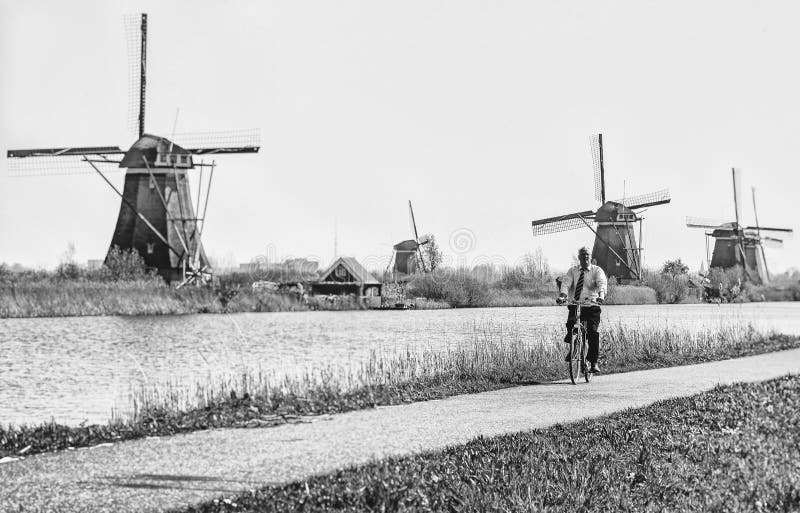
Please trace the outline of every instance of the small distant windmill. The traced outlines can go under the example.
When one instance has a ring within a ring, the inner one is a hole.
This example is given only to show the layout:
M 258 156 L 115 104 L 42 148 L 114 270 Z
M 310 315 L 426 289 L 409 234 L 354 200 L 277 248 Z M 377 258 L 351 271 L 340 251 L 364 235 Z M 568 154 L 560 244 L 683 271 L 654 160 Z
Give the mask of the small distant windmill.
M 61 174 L 95 170 L 121 198 L 121 206 L 109 249 L 136 250 L 143 258 L 146 266 L 154 269 L 169 282 L 179 282 L 179 286 L 189 283 L 205 283 L 210 277 L 211 270 L 201 242 L 215 163 L 196 162 L 193 157 L 197 155 L 248 153 L 258 152 L 260 145 L 257 129 L 228 133 L 216 133 L 172 135 L 172 139 L 145 133 L 147 31 L 147 13 L 128 18 L 127 32 L 129 36 L 131 64 L 131 93 L 138 96 L 138 101 L 131 99 L 132 112 L 137 114 L 138 140 L 125 152 L 117 146 L 103 146 L 8 150 L 7 157 L 13 160 L 9 163 L 16 176 L 35 174 Z M 110 164 L 126 169 L 123 192 L 119 191 L 99 169 Z M 190 192 L 188 170 L 199 167 L 198 193 L 195 206 Z M 202 212 L 199 216 L 203 184 L 203 170 L 210 167 Z
M 635 223 L 639 223 L 639 240 L 642 236 L 642 209 L 671 202 L 669 192 L 665 189 L 647 194 L 606 202 L 605 174 L 602 133 L 591 137 L 591 146 L 594 170 L 595 198 L 602 205 L 596 210 L 589 210 L 532 221 L 533 236 L 540 236 L 586 227 L 596 235 L 591 258 L 610 276 L 615 276 L 619 280 L 641 280 L 641 258 L 642 248 L 637 245 L 634 229 Z M 597 224 L 596 229 L 591 224 Z
M 418 234 L 415 218 L 411 201 L 408 202 L 410 221 L 414 238 L 397 243 L 393 247 L 394 253 L 390 265 L 395 282 L 402 278 L 420 272 L 427 273 L 429 269 L 425 262 L 422 252 L 421 247 L 430 242 L 428 238 L 420 238 Z
M 706 243 L 707 261 L 710 259 L 709 268 L 729 269 L 739 265 L 744 270 L 745 279 L 758 283 L 768 283 L 770 279 L 764 247 L 782 248 L 783 240 L 793 235 L 793 230 L 788 228 L 763 227 L 759 225 L 756 204 L 755 187 L 752 188 L 752 195 L 755 220 L 755 226 L 742 226 L 741 169 L 733 168 L 732 173 L 734 200 L 735 221 L 731 222 L 715 219 L 692 217 L 686 217 L 686 227 L 706 229 Z M 709 258 L 709 237 L 714 239 L 713 255 Z

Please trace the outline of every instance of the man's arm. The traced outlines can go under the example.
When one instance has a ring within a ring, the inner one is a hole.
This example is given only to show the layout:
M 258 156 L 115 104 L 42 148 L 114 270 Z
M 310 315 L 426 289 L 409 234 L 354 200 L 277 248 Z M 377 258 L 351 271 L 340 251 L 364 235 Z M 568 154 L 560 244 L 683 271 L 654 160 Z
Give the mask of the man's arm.
M 596 280 L 598 288 L 598 297 L 604 301 L 607 293 L 607 278 L 602 268 L 597 265 L 597 271 Z

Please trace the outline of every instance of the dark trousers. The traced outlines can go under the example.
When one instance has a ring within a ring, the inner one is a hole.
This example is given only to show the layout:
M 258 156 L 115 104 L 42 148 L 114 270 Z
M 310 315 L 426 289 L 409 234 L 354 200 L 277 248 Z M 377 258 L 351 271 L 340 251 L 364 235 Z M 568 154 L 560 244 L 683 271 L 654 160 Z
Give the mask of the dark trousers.
M 581 310 L 581 321 L 586 321 L 588 346 L 587 359 L 592 364 L 597 363 L 599 348 L 599 334 L 598 330 L 600 322 L 601 307 L 597 306 L 583 306 Z M 576 323 L 576 306 L 572 305 L 568 307 L 568 318 L 566 324 L 568 336 Z

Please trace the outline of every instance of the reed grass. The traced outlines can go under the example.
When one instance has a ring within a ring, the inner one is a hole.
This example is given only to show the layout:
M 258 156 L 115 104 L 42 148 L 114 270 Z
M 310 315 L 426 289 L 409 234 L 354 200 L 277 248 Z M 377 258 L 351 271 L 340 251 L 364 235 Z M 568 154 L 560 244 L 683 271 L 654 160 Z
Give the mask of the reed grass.
M 0 287 L 0 317 L 40 317 L 106 315 L 150 315 L 194 313 L 200 311 L 219 311 L 218 305 L 214 306 L 214 297 L 209 291 L 201 289 L 188 289 L 178 294 L 172 289 L 154 280 L 115 282 L 75 281 L 38 281 L 6 284 Z
M 111 315 L 173 315 L 203 313 L 272 312 L 321 310 L 348 310 L 364 308 L 358 302 L 350 298 L 331 303 L 312 296 L 305 302 L 296 295 L 264 290 L 253 290 L 248 287 L 230 289 L 187 287 L 177 290 L 157 279 L 129 281 L 49 280 L 0 283 L 0 318 L 84 316 Z
M 178 433 L 217 427 L 274 425 L 290 421 L 298 416 L 342 412 L 378 406 L 433 399 L 564 378 L 562 330 L 551 330 L 529 333 L 517 325 L 487 322 L 474 324 L 472 337 L 466 342 L 441 350 L 409 348 L 389 353 L 372 352 L 360 365 L 344 367 L 331 365 L 310 368 L 298 375 L 280 376 L 262 369 L 243 369 L 239 373 L 201 380 L 188 387 L 179 383 L 164 383 L 134 391 L 130 414 L 113 418 L 108 425 L 71 427 L 48 423 L 38 426 L 0 427 L 0 457 L 15 454 L 26 447 L 32 453 L 109 441 Z M 751 325 L 733 325 L 697 330 L 625 326 L 620 324 L 604 327 L 600 355 L 603 371 L 609 373 L 722 359 L 796 347 L 800 347 L 800 339 L 757 330 Z
M 531 334 L 524 332 L 518 325 L 486 322 L 473 324 L 473 335 L 468 342 L 443 349 L 411 349 L 382 353 L 372 351 L 366 361 L 351 367 L 331 365 L 312 367 L 297 375 L 281 376 L 259 369 L 202 381 L 189 388 L 170 385 L 138 389 L 134 395 L 136 408 L 133 418 L 138 421 L 154 411 L 174 412 L 187 409 L 207 409 L 228 401 L 230 397 L 245 398 L 266 405 L 269 410 L 286 414 L 305 414 L 347 410 L 348 401 L 394 404 L 422 393 L 422 399 L 436 393 L 437 386 L 453 392 L 463 386 L 471 389 L 477 386 L 485 390 L 523 383 L 547 381 L 564 377 L 562 329 L 550 329 Z M 603 327 L 600 356 L 607 373 L 723 358 L 798 346 L 800 342 L 769 332 L 758 331 L 752 324 L 736 324 L 697 330 L 626 326 L 621 323 Z

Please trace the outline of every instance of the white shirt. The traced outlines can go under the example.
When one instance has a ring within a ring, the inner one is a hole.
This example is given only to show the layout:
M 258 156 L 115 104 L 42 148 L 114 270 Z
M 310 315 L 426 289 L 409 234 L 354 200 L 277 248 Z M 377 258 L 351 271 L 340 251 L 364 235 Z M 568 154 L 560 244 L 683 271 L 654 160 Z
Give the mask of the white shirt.
M 580 297 L 580 301 L 584 301 L 588 300 L 593 301 L 599 297 L 605 299 L 607 291 L 607 279 L 603 269 L 596 265 L 590 264 L 588 269 L 584 270 L 583 286 Z M 575 287 L 579 279 L 582 266 L 578 265 L 570 269 L 563 277 L 559 292 L 563 294 L 566 293 L 570 300 L 574 299 Z

